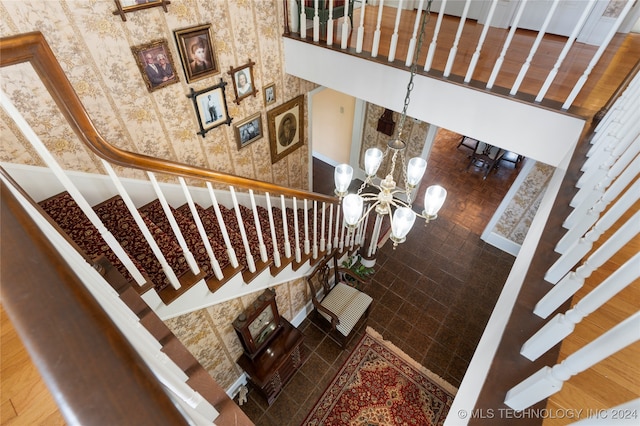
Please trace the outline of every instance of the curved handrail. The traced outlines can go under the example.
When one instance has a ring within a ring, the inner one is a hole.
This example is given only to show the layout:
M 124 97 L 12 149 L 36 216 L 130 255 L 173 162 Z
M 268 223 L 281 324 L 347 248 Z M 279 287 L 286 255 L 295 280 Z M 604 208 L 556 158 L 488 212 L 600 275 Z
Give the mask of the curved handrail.
M 214 171 L 204 168 L 168 160 L 161 159 L 120 149 L 107 142 L 98 132 L 42 33 L 38 31 L 0 38 L 0 67 L 30 62 L 54 100 L 80 140 L 92 150 L 95 154 L 111 163 L 126 167 L 218 182 L 237 187 L 250 188 L 276 194 L 305 198 L 332 203 L 338 202 L 335 197 L 284 187 L 266 182 Z

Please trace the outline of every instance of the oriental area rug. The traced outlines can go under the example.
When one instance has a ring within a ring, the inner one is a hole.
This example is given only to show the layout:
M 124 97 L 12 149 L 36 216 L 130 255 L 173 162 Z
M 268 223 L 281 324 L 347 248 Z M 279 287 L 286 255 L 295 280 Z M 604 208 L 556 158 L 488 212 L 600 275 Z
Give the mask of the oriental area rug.
M 343 425 L 382 426 L 410 425 L 423 426 L 443 425 L 456 392 L 454 387 L 413 360 L 392 344 L 384 340 L 376 331 L 367 326 L 367 331 L 318 401 L 313 409 L 302 424 L 306 426 L 339 426 Z

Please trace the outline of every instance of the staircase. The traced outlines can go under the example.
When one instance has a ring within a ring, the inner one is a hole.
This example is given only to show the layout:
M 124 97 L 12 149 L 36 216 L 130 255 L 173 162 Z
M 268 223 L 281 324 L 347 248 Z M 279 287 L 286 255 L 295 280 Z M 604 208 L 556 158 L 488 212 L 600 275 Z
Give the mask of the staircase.
M 107 229 L 116 239 L 146 281 L 141 286 L 135 285 L 141 294 L 151 290 L 156 292 L 164 304 L 168 305 L 203 279 L 211 293 L 240 273 L 246 285 L 267 268 L 273 277 L 290 264 L 295 271 L 311 258 L 313 264 L 333 245 L 314 240 L 312 253 L 309 236 L 328 236 L 332 234 L 327 221 L 322 219 L 322 212 L 311 210 L 285 208 L 284 216 L 282 208 L 256 206 L 255 210 L 244 205 L 239 205 L 239 217 L 233 209 L 220 204 L 216 205 L 223 221 L 219 222 L 215 208 L 194 203 L 197 217 L 203 228 L 222 276 L 217 278 L 210 258 L 189 205 L 185 203 L 177 207 L 167 206 L 172 217 L 167 216 L 158 198 L 139 207 L 137 211 L 161 252 L 163 259 L 158 259 L 120 195 L 116 195 L 96 204 L 92 208 Z M 90 258 L 95 259 L 104 256 L 130 283 L 135 284 L 133 277 L 69 193 L 65 191 L 37 203 L 58 226 L 60 230 Z M 175 289 L 163 268 L 164 261 L 178 278 L 179 288 Z M 188 257 L 193 257 L 196 265 L 195 271 L 189 267 Z M 258 259 L 252 272 L 249 259 Z M 287 251 L 300 254 L 299 260 L 293 255 L 285 256 Z M 232 265 L 230 257 L 238 257 L 237 266 Z M 179 243 L 179 237 L 187 244 L 184 250 Z M 244 234 L 249 249 L 245 251 Z M 230 246 L 225 247 L 225 240 L 229 240 Z M 170 222 L 177 224 L 175 229 Z M 320 227 L 324 223 L 324 231 Z

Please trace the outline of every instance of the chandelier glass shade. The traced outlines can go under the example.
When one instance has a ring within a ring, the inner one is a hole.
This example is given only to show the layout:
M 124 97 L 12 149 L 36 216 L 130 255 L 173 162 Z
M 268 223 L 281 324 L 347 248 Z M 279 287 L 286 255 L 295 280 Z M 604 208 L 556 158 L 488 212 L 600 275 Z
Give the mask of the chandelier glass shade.
M 402 135 L 411 93 L 420 49 L 424 35 L 426 19 L 429 14 L 431 1 L 429 1 L 427 10 L 423 17 L 419 41 L 414 56 L 402 113 L 400 118 L 396 136 L 389 141 L 384 152 L 378 148 L 367 148 L 364 157 L 364 170 L 366 177 L 356 194 L 347 194 L 353 177 L 353 169 L 350 165 L 342 164 L 336 167 L 334 177 L 336 195 L 341 198 L 344 221 L 348 229 L 355 230 L 374 209 L 378 216 L 371 238 L 377 240 L 380 229 L 379 223 L 387 214 L 391 222 L 391 239 L 394 243 L 394 248 L 400 243 L 404 242 L 418 215 L 427 222 L 435 219 L 446 198 L 447 191 L 439 185 L 430 186 L 426 189 L 424 199 L 424 210 L 419 214 L 412 209 L 412 193 L 418 187 L 427 167 L 427 161 L 420 157 L 415 157 L 406 162 L 405 155 L 407 145 L 402 139 Z M 389 170 L 385 177 L 378 182 L 376 176 L 384 158 L 390 158 Z M 401 166 L 402 178 L 401 186 L 397 186 L 393 176 L 397 163 Z

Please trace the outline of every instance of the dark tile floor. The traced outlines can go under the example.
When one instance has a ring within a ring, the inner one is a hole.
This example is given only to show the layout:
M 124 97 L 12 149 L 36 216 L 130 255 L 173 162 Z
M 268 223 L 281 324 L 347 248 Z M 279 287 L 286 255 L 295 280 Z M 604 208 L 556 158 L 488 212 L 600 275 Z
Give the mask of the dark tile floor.
M 405 242 L 394 249 L 389 242 L 379 251 L 374 278 L 362 289 L 375 299 L 368 324 L 421 364 L 457 387 L 460 383 L 514 260 L 511 256 L 481 241 L 480 235 L 516 176 L 519 168 L 510 163 L 504 163 L 484 180 L 482 171 L 472 166 L 467 170 L 469 150 L 457 146 L 460 136 L 441 129 L 432 150 L 423 187 L 437 183 L 448 189 L 448 198 L 437 219 L 426 226 L 417 221 Z M 305 348 L 310 355 L 307 361 L 287 385 L 271 407 L 256 393 L 250 390 L 248 401 L 242 408 L 257 425 L 297 425 L 301 423 L 347 357 L 360 335 L 354 338 L 344 352 L 307 318 L 299 327 L 305 336 Z M 314 159 L 314 191 L 331 193 L 333 189 L 332 167 Z M 415 204 L 420 205 L 421 195 Z

